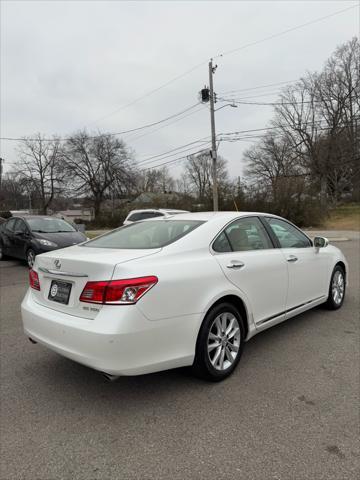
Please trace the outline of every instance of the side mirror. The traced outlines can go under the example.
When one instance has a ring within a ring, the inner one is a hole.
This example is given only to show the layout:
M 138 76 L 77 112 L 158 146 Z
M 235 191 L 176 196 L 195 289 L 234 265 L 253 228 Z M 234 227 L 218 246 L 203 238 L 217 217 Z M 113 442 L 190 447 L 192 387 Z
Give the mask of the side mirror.
M 317 248 L 324 248 L 328 246 L 329 242 L 327 238 L 323 237 L 315 237 L 314 240 L 314 247 Z

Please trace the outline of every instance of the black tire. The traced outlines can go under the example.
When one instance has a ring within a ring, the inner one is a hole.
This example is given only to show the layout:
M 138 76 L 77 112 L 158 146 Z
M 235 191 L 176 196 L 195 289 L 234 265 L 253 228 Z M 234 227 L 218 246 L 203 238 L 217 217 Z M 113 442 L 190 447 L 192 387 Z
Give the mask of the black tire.
M 0 261 L 3 260 L 7 259 L 6 258 L 6 257 L 3 252 L 3 246 L 0 242 Z
M 325 307 L 330 310 L 336 310 L 340 308 L 344 302 L 346 290 L 346 274 L 342 266 L 336 265 L 332 273 L 330 281 L 329 288 L 328 298 L 325 304 Z M 336 278 L 339 279 L 340 277 L 342 284 L 342 289 L 340 283 L 336 282 Z M 334 282 L 338 284 L 337 289 L 334 285 Z M 341 299 L 339 299 L 339 295 L 342 291 Z M 336 290 L 338 295 L 336 297 Z
M 221 381 L 228 377 L 235 369 L 240 359 L 244 347 L 245 333 L 243 320 L 238 310 L 231 303 L 221 303 L 212 308 L 207 314 L 200 329 L 197 341 L 195 357 L 192 369 L 194 375 L 206 380 L 216 382 Z M 209 338 L 210 332 L 214 337 L 214 328 L 218 329 L 217 323 L 220 316 L 226 313 L 229 320 L 229 328 L 232 317 L 235 317 L 234 327 L 230 334 L 238 328 L 239 332 L 234 335 L 232 339 L 224 334 L 221 339 L 212 341 L 219 342 L 216 347 L 213 347 L 214 355 L 212 359 L 209 357 L 213 354 L 208 352 L 208 348 L 216 344 L 209 345 L 210 340 Z M 223 349 L 225 353 L 222 358 L 223 368 L 221 369 L 219 364 L 217 369 L 212 363 L 220 348 L 221 348 L 221 357 Z M 232 360 L 232 364 L 228 359 L 230 354 L 237 355 Z M 236 346 L 238 350 L 233 352 Z M 226 356 L 226 361 L 223 357 Z M 227 362 L 229 364 L 226 368 Z
M 34 250 L 30 248 L 29 248 L 26 253 L 26 262 L 27 264 L 30 269 L 32 268 L 35 261 L 35 257 L 36 255 Z

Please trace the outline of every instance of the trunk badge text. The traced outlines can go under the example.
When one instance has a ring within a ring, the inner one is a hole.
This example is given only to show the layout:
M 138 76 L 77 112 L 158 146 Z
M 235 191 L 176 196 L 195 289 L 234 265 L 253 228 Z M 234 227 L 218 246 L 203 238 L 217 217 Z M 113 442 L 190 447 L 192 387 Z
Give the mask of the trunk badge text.
M 59 259 L 56 259 L 54 262 L 55 267 L 58 269 L 62 268 L 61 267 L 61 263 Z

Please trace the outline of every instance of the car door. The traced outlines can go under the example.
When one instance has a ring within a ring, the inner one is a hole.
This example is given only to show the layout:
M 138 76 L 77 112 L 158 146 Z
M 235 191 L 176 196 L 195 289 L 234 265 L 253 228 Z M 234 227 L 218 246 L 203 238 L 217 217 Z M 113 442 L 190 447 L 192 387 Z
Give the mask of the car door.
M 278 316 L 284 315 L 286 301 L 288 282 L 287 264 L 279 248 L 275 248 L 273 243 L 264 226 L 257 216 L 239 218 L 227 226 L 218 236 L 213 243 L 212 250 L 225 275 L 245 296 L 250 307 L 256 324 L 260 325 Z
M 289 283 L 288 294 L 286 304 L 286 310 L 293 310 L 311 301 L 317 300 L 326 295 L 328 286 L 326 283 L 327 261 L 326 256 L 321 254 L 321 250 L 314 248 L 311 241 L 302 231 L 290 223 L 282 219 L 274 217 L 266 217 L 266 221 L 277 240 L 280 250 L 284 256 L 288 267 Z
M 15 224 L 17 219 L 15 218 L 11 218 L 5 223 L 4 224 L 2 229 L 2 233 L 3 253 L 10 256 L 14 255 L 13 254 L 14 248 L 13 244 L 14 242 L 14 234 Z
M 26 250 L 27 244 L 29 240 L 29 232 L 28 228 L 25 223 L 22 219 L 18 218 L 16 221 L 14 228 L 13 245 L 13 256 L 18 258 L 25 259 L 26 257 Z

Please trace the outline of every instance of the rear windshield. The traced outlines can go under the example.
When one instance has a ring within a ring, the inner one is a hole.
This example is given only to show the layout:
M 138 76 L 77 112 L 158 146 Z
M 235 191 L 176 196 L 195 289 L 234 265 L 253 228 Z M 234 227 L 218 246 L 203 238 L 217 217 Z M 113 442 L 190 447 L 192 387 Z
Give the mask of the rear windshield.
M 74 232 L 77 230 L 74 227 L 66 221 L 59 218 L 48 218 L 40 217 L 38 218 L 26 218 L 27 223 L 29 224 L 30 228 L 33 232 L 46 233 Z
M 200 221 L 184 220 L 153 220 L 149 221 L 135 223 L 122 227 L 103 236 L 92 240 L 83 245 L 85 247 L 111 248 L 126 249 L 144 249 L 161 248 L 174 242 L 192 231 L 204 222 Z

